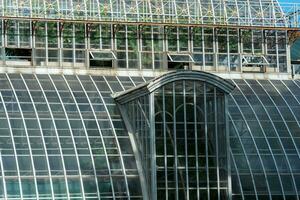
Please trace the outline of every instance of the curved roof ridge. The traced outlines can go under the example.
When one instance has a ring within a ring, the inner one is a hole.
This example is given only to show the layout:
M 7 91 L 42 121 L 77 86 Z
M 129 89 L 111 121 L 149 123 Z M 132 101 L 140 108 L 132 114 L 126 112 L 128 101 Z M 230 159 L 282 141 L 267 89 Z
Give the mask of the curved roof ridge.
M 208 83 L 217 87 L 226 93 L 230 93 L 235 87 L 232 83 L 214 74 L 202 71 L 188 70 L 182 70 L 170 72 L 155 78 L 145 83 L 139 85 L 128 90 L 122 92 L 116 93 L 112 95 L 113 97 L 118 103 L 123 104 L 137 98 L 153 92 L 157 89 L 171 82 L 183 80 L 193 80 L 200 81 Z

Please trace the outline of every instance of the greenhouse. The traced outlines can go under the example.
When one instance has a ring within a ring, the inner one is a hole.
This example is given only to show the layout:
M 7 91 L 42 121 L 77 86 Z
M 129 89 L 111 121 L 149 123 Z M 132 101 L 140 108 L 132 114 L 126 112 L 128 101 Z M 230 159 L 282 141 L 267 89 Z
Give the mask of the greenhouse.
M 272 0 L 72 0 L 2 0 L 0 7 L 0 199 L 15 200 L 100 200 L 207 200 L 300 200 L 300 70 L 298 46 L 300 35 L 300 4 L 284 3 Z
M 200 1 L 194 0 L 190 1 L 153 1 L 137 0 L 99 1 L 95 0 L 81 1 L 70 0 L 54 1 L 29 0 L 25 1 L 5 0 L 0 4 L 1 28 L 1 50 L 2 64 L 9 67 L 13 66 L 24 67 L 81 69 L 98 68 L 141 70 L 168 70 L 189 68 L 190 69 L 217 72 L 259 72 L 286 73 L 290 72 L 289 59 L 289 42 L 287 38 L 289 22 L 278 3 L 272 0 L 260 1 L 253 0 L 249 1 Z

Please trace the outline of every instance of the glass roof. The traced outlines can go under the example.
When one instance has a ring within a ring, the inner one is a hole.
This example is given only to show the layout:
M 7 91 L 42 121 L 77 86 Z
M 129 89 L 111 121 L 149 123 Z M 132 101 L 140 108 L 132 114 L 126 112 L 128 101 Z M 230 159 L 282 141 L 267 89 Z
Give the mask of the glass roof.
M 215 0 L 149 0 L 87 0 L 48 0 L 44 1 L 40 0 L 1 0 L 0 16 L 9 17 L 27 17 L 53 19 L 85 20 L 106 21 L 141 22 L 173 23 L 190 24 L 217 24 L 228 25 L 277 26 L 286 26 L 284 15 L 277 1 L 278 0 L 229 0 L 225 1 Z
M 300 82 L 291 80 L 227 80 L 233 83 L 236 87 L 231 93 L 228 99 L 228 108 L 231 166 L 232 190 L 233 199 L 259 199 L 264 198 L 269 199 L 296 199 L 300 192 L 300 176 L 298 175 L 300 171 L 300 153 L 299 149 L 300 145 L 299 135 L 300 131 L 300 96 L 298 95 L 300 91 Z
M 138 199 L 142 198 L 141 185 L 137 168 L 126 128 L 111 94 L 127 90 L 147 81 L 145 77 L 113 76 L 72 76 L 50 75 L 0 74 L 0 165 L 2 174 L 0 178 L 0 199 L 40 198 L 59 199 L 82 198 Z M 236 87 L 228 99 L 231 163 L 232 193 L 235 199 L 296 199 L 300 192 L 300 138 L 300 82 L 292 80 L 232 80 Z
M 115 77 L 70 76 L 52 75 L 0 74 L 0 165 L 1 169 L 0 188 L 0 199 L 87 199 L 142 199 L 141 188 L 135 160 L 126 129 L 123 125 L 121 117 L 110 94 L 120 90 L 121 86 Z
M 259 199 L 264 196 L 268 196 L 272 199 L 295 199 L 299 194 L 300 190 L 299 188 L 300 180 L 298 174 L 300 167 L 300 159 L 299 149 L 300 141 L 298 138 L 300 130 L 299 125 L 300 119 L 299 110 L 300 100 L 299 95 L 300 89 L 300 85 L 299 81 L 285 80 L 287 81 L 275 80 L 233 80 L 237 87 L 231 95 L 228 102 L 229 108 L 230 148 L 232 159 L 232 174 L 231 174 L 234 199 L 243 199 L 243 197 L 249 199 Z

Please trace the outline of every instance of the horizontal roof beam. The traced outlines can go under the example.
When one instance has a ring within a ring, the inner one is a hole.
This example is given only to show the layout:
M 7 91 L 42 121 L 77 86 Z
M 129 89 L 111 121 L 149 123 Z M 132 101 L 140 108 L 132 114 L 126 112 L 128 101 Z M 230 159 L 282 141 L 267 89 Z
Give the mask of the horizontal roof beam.
M 128 25 L 149 26 L 161 26 L 192 27 L 214 28 L 224 28 L 249 29 L 253 29 L 258 30 L 256 29 L 265 30 L 275 30 L 294 31 L 300 31 L 300 27 L 288 27 L 266 26 L 255 26 L 251 25 L 247 26 L 236 25 L 226 24 L 189 24 L 171 23 L 149 22 L 139 22 L 117 21 L 95 20 L 83 20 L 61 19 L 42 18 L 26 17 L 8 17 L 0 16 L 0 20 L 15 20 L 24 21 L 45 22 L 51 22 L 72 23 L 93 24 L 102 24 L 123 25 Z

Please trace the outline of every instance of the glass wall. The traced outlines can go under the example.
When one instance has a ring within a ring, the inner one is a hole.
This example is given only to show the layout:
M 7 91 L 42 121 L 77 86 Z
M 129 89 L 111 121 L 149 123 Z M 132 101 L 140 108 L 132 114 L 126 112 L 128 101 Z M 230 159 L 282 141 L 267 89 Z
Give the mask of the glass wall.
M 156 151 L 157 181 L 157 199 L 226 199 L 228 196 L 228 171 L 225 113 L 225 105 L 224 93 L 218 90 L 217 88 L 199 81 L 177 81 L 179 82 L 170 83 L 155 91 L 155 139 Z
M 15 67 L 19 66 L 26 67 L 30 66 L 78 69 L 112 68 L 134 70 L 158 70 L 191 69 L 216 72 L 288 72 L 289 64 L 287 63 L 288 53 L 287 35 L 286 31 L 275 30 L 227 28 L 180 27 L 176 26 L 121 24 L 107 24 L 47 22 L 33 22 L 13 20 L 3 20 L 1 24 L 1 46 L 2 64 Z
M 149 186 L 151 185 L 153 180 L 152 173 L 154 173 L 156 169 L 153 169 L 151 165 L 153 158 L 153 151 L 151 147 L 151 141 L 153 138 L 151 137 L 150 116 L 150 111 L 149 96 L 145 96 L 141 97 L 130 102 L 126 105 L 126 109 L 128 114 L 134 135 L 137 142 L 137 146 L 141 159 L 144 175 L 146 180 L 146 184 Z M 151 194 L 151 187 L 148 187 L 148 193 Z
M 157 199 L 161 200 L 166 199 L 174 200 L 189 199 L 227 199 L 229 195 L 228 171 L 229 167 L 228 156 L 228 145 L 226 127 L 225 102 L 225 92 L 210 84 L 195 80 L 183 80 L 185 79 L 170 82 L 147 94 L 141 96 L 136 98 L 130 97 L 125 104 L 121 99 L 121 106 L 123 118 L 129 121 L 129 125 L 127 125 L 134 135 L 136 145 L 139 152 L 150 199 Z M 139 92 L 143 95 L 143 88 Z

